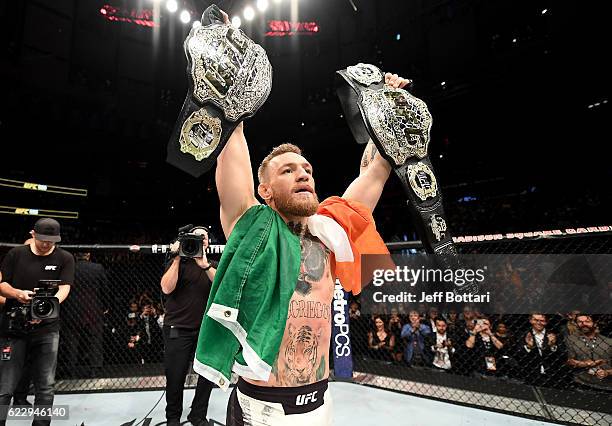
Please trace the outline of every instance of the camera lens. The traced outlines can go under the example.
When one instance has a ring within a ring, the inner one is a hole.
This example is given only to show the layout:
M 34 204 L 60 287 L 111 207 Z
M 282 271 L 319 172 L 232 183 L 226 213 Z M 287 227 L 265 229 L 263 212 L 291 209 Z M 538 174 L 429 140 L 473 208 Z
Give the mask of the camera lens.
M 34 313 L 39 317 L 46 317 L 53 313 L 54 307 L 52 303 L 48 300 L 42 299 L 36 299 L 32 307 Z
M 185 240 L 184 242 L 183 249 L 184 253 L 189 256 L 194 256 L 198 251 L 199 250 L 198 241 L 194 240 Z

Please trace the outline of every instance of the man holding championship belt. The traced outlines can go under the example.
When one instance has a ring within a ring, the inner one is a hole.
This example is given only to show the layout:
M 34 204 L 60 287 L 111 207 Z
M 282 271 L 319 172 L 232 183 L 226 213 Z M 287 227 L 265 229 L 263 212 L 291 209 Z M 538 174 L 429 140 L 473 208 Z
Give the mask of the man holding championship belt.
M 239 377 L 228 404 L 227 425 L 259 424 L 264 425 L 291 425 L 332 424 L 331 400 L 327 387 L 331 330 L 331 304 L 336 278 L 346 290 L 358 294 L 361 288 L 360 254 L 388 254 L 386 246 L 376 230 L 372 214 L 392 169 L 382 155 L 376 154 L 370 163 L 361 167 L 360 174 L 349 186 L 342 197 L 332 197 L 318 203 L 312 166 L 295 145 L 285 144 L 274 148 L 259 166 L 257 191 L 265 205 L 256 200 L 249 152 L 242 123 L 238 123 L 217 158 L 216 183 L 221 205 L 220 218 L 227 241 L 213 284 L 200 332 L 194 367 L 197 372 L 226 390 L 233 378 Z M 214 55 L 220 50 L 204 47 L 200 51 L 203 68 L 195 70 L 195 75 L 203 75 L 205 80 L 212 76 L 208 69 L 212 60 L 225 63 L 227 58 Z M 388 86 L 398 89 L 407 85 L 407 80 L 388 74 L 384 78 Z M 227 93 L 241 90 L 235 86 L 243 83 L 235 77 L 227 82 Z M 223 16 L 226 30 L 218 30 L 221 34 L 233 31 L 225 14 L 217 10 L 216 16 Z M 217 116 L 228 115 L 223 109 Z

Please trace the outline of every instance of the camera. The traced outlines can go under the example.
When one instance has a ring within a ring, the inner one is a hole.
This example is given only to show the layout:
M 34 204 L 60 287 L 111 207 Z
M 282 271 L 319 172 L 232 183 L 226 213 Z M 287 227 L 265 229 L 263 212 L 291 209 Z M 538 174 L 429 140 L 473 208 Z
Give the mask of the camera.
M 177 240 L 179 243 L 179 249 L 178 253 L 180 257 L 193 258 L 203 257 L 203 244 L 204 236 L 189 232 L 187 232 L 193 229 L 193 225 L 189 224 L 180 228 Z
M 25 335 L 31 328 L 30 322 L 34 320 L 46 320 L 59 318 L 60 308 L 59 298 L 54 297 L 62 280 L 39 280 L 39 286 L 34 289 L 34 294 L 31 301 L 27 304 L 18 304 L 6 310 L 4 316 L 3 327 L 8 334 L 17 335 Z

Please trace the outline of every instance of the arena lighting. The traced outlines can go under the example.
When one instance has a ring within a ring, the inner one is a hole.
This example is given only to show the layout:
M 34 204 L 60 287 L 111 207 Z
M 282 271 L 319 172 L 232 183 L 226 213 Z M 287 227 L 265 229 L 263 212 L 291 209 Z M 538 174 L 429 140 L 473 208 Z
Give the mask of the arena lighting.
M 201 22 L 196 20 L 196 21 L 193 22 L 192 25 L 193 28 L 199 28 L 201 26 Z
M 101 15 L 108 21 L 119 22 L 125 22 L 147 27 L 157 27 L 160 26 L 153 21 L 153 9 L 135 9 L 137 8 L 130 9 L 117 7 L 106 4 L 99 10 Z
M 257 0 L 256 5 L 257 9 L 262 12 L 264 12 L 268 7 L 268 0 Z
M 177 0 L 168 0 L 166 4 L 166 7 L 169 12 L 173 13 L 177 11 L 178 9 L 178 5 L 176 1 Z
M 255 15 L 254 9 L 250 6 L 248 6 L 244 8 L 243 14 L 244 18 L 249 21 L 253 19 Z
M 40 209 L 19 207 L 9 206 L 0 205 L 0 214 L 22 215 L 39 216 L 60 218 L 73 219 L 78 219 L 80 213 L 73 211 L 64 211 L 54 210 Z
M 267 31 L 265 35 L 267 37 L 279 37 L 299 35 L 313 35 L 319 32 L 319 25 L 315 22 L 292 22 L 284 20 L 272 20 L 267 22 Z
M 542 13 L 542 15 L 546 14 L 548 10 L 547 9 L 543 9 L 541 13 Z
M 240 17 L 236 16 L 235 16 L 231 18 L 231 23 L 234 28 L 240 28 L 241 24 L 241 21 Z
M 191 17 L 189 11 L 185 10 L 183 10 L 180 14 L 180 19 L 182 23 L 186 24 L 190 22 L 191 21 Z
M 48 185 L 23 181 L 1 178 L 0 179 L 0 186 L 10 187 L 19 189 L 23 189 L 47 192 L 63 194 L 68 195 L 83 196 L 87 196 L 87 189 L 66 187 L 52 185 Z

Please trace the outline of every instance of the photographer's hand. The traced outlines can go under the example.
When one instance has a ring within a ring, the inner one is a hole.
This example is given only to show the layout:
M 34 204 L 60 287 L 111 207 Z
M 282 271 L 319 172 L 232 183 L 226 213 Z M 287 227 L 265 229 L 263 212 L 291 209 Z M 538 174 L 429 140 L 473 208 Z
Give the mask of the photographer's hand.
M 206 253 L 205 252 L 201 258 L 195 258 L 197 265 L 204 269 L 209 267 L 210 265 L 207 259 Z
M 17 290 L 16 288 L 16 292 L 14 298 L 18 300 L 20 303 L 25 304 L 31 301 L 32 297 L 31 296 L 35 293 L 29 290 Z

